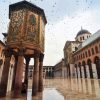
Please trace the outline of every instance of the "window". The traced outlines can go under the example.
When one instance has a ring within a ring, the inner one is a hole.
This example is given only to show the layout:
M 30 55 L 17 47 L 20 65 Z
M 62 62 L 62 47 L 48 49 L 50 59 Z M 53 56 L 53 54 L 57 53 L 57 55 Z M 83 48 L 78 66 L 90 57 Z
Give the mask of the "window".
M 81 55 L 81 60 L 82 58 L 82 53 Z
M 91 53 L 89 49 L 88 51 L 88 55 L 91 56 Z
M 83 35 L 83 39 L 84 41 L 84 37 Z
M 91 49 L 92 55 L 94 55 L 94 49 L 93 48 Z
M 85 51 L 86 58 L 88 56 L 87 53 L 87 51 Z
M 98 53 L 98 47 L 96 45 L 95 48 L 96 53 Z
M 77 59 L 78 61 L 78 57 L 77 55 Z
M 80 39 L 81 40 L 82 40 L 81 36 Z
M 87 37 L 88 39 L 88 36 Z
M 79 54 L 79 58 L 80 60 L 80 56 Z
M 79 50 L 77 49 L 79 48 L 75 47 L 75 51 Z
M 83 58 L 85 58 L 84 52 L 83 54 Z

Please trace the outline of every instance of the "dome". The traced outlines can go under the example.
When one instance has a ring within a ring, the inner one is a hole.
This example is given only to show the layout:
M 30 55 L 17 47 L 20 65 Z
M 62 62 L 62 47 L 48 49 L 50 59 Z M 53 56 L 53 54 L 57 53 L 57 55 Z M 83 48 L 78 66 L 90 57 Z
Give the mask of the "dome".
M 84 29 L 81 30 L 78 32 L 76 37 L 83 34 L 92 34 L 87 30 L 82 30 Z

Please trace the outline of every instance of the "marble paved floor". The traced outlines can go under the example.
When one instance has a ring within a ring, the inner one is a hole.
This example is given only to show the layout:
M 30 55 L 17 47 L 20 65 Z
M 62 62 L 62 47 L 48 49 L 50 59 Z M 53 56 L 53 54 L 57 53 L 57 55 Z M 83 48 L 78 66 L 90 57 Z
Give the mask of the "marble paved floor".
M 53 80 L 45 80 L 44 84 L 45 88 L 56 88 L 60 94 L 64 97 L 64 100 L 100 100 L 100 80 L 95 79 L 89 80 L 91 79 L 55 79 Z
M 11 98 L 8 96 L 5 98 L 0 98 L 0 100 L 100 100 L 100 80 L 94 79 L 47 79 L 45 80 L 44 81 L 44 88 L 43 93 L 38 93 L 38 96 L 31 97 L 31 89 L 29 89 L 28 94 L 28 96 L 26 97 L 22 96 L 21 98 L 15 99 Z

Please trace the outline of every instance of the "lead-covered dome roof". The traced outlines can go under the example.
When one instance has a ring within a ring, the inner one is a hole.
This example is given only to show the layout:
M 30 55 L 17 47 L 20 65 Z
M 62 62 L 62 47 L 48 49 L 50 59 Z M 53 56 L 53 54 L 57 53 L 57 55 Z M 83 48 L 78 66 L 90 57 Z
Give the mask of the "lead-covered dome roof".
M 87 30 L 83 29 L 78 32 L 76 37 L 83 34 L 92 34 Z

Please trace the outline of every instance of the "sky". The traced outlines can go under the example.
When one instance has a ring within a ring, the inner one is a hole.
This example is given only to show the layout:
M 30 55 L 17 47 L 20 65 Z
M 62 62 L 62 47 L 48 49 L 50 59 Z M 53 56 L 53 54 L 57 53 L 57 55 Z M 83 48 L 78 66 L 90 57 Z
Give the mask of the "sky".
M 47 66 L 52 66 L 59 62 L 64 56 L 63 49 L 65 44 L 67 40 L 74 40 L 74 39 L 78 32 L 79 31 L 81 30 L 81 26 L 83 30 L 84 29 L 88 30 L 89 32 L 93 34 L 100 29 L 100 0 L 26 0 L 44 9 L 45 14 L 48 22 L 45 28 L 45 50 L 44 55 L 45 53 L 44 60 L 44 65 Z M 0 39 L 3 40 L 2 32 L 8 32 L 9 22 L 8 13 L 9 15 L 9 4 L 12 4 L 16 2 L 23 1 L 21 0 L 0 0 Z M 30 64 L 33 64 L 33 60 L 31 60 Z

